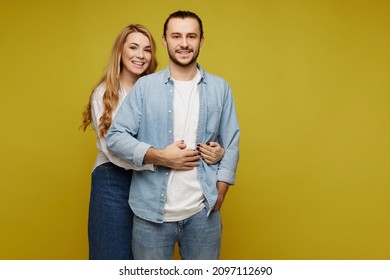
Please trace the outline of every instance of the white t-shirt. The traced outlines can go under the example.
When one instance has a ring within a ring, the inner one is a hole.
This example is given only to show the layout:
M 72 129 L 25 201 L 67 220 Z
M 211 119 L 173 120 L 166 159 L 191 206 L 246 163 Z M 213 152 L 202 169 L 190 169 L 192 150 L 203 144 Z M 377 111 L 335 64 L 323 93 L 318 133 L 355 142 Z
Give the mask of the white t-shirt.
M 103 96 L 106 89 L 105 84 L 100 84 L 94 91 L 92 97 L 91 105 L 92 121 L 92 125 L 97 135 L 97 139 L 96 143 L 98 151 L 98 154 L 93 167 L 93 170 L 98 166 L 107 162 L 111 162 L 116 165 L 123 168 L 127 169 L 142 170 L 154 170 L 154 166 L 151 164 L 147 164 L 141 167 L 138 167 L 130 163 L 125 161 L 118 157 L 110 153 L 107 148 L 105 138 L 101 136 L 98 127 L 100 123 L 100 119 L 104 111 L 105 107 L 103 101 Z M 120 86 L 119 93 L 119 100 L 118 105 L 114 112 L 112 112 L 112 119 L 113 119 L 127 94 L 127 93 L 123 86 Z
M 182 220 L 192 216 L 204 208 L 204 197 L 202 188 L 198 179 L 197 168 L 188 171 L 178 170 L 172 170 L 169 178 L 167 192 L 167 198 L 164 211 L 164 222 L 172 222 Z M 197 86 L 201 77 L 199 71 L 192 81 L 181 81 L 173 80 L 175 85 L 174 98 L 174 141 L 183 140 L 187 145 L 187 149 L 196 149 L 196 137 L 198 125 L 199 109 L 199 94 Z

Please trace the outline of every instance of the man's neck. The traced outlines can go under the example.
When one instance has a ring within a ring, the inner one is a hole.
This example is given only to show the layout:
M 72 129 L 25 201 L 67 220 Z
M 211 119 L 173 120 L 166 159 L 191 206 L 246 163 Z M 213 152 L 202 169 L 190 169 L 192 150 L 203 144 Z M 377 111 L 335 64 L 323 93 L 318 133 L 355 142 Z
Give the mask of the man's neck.
M 193 64 L 186 66 L 182 66 L 175 64 L 171 62 L 169 65 L 170 74 L 171 78 L 172 78 L 179 81 L 189 81 L 193 79 L 196 76 L 197 72 L 197 64 L 195 61 Z

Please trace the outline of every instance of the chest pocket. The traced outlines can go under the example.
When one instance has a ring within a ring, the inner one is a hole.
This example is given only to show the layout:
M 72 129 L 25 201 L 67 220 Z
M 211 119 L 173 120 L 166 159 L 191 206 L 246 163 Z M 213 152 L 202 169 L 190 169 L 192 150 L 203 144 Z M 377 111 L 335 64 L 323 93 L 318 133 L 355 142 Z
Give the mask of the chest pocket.
M 222 108 L 221 107 L 213 106 L 208 106 L 207 109 L 207 124 L 206 128 L 207 132 L 211 134 L 215 137 L 218 133 L 220 124 Z

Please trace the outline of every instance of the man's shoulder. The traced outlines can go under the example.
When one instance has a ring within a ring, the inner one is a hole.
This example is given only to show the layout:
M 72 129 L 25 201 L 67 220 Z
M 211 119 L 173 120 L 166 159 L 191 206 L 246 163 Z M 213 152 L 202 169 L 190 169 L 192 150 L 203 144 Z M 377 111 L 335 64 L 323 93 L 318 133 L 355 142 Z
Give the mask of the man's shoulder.
M 212 73 L 205 71 L 203 68 L 198 65 L 199 68 L 203 77 L 205 82 L 207 83 L 208 82 L 220 84 L 228 84 L 226 80 L 222 77 Z
M 159 71 L 140 77 L 137 82 L 146 83 L 163 81 L 165 76 L 166 76 L 166 70 L 164 69 Z
M 203 75 L 205 87 L 212 91 L 226 94 L 227 93 L 231 91 L 229 83 L 223 78 L 214 74 L 209 73 L 205 72 L 204 77 Z
M 219 76 L 216 75 L 208 72 L 205 72 L 205 78 L 210 81 L 221 83 L 227 83 L 227 82 L 223 77 Z

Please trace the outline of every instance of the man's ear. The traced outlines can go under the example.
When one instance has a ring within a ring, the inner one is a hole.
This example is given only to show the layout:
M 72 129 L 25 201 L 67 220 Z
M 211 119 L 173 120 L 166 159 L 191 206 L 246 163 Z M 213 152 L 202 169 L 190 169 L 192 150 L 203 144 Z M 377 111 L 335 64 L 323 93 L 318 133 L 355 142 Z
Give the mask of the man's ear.
M 202 46 L 204 42 L 204 37 L 203 35 L 200 41 L 200 46 Z
M 165 47 L 167 47 L 167 43 L 165 37 L 166 36 L 162 36 L 162 41 Z

